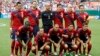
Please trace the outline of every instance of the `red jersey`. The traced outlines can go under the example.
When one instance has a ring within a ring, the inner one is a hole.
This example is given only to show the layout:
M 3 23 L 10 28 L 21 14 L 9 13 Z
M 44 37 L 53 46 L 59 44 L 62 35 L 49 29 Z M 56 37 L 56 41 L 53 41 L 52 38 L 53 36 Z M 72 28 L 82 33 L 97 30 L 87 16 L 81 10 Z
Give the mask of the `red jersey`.
M 48 34 L 50 35 L 48 36 L 55 36 L 62 37 L 62 33 L 63 33 L 62 29 L 59 28 L 58 31 L 54 31 L 54 29 L 52 28 L 50 29 Z
M 60 12 L 54 12 L 54 24 L 57 24 L 61 27 L 59 28 L 63 28 L 63 18 L 64 12 L 62 11 Z
M 27 16 L 31 26 L 34 26 L 39 24 L 40 12 L 38 9 L 32 10 L 33 9 L 27 11 Z
M 30 25 L 30 27 L 20 26 L 18 30 L 18 34 L 16 35 L 23 37 L 27 37 L 28 33 L 30 38 L 31 37 L 33 36 L 33 32 L 32 34 L 33 30 L 33 29 Z
M 46 42 L 48 42 L 49 39 L 47 34 L 45 32 L 41 37 L 39 34 L 38 32 L 34 40 L 36 45 L 37 44 L 43 43 L 42 44 Z
M 84 41 L 88 40 L 88 38 L 91 38 L 91 31 L 92 30 L 88 29 L 84 31 L 81 27 L 77 32 L 77 36 L 80 37 L 78 38 Z
M 71 44 L 72 40 L 76 37 L 76 32 L 73 28 L 72 30 L 64 29 L 63 33 L 64 35 L 68 35 L 67 39 L 66 37 L 63 37 L 63 41 L 66 42 L 70 42 Z
M 11 12 L 11 28 L 14 29 L 18 30 L 19 27 L 22 26 L 25 18 L 26 12 L 23 10 L 19 10 L 21 11 L 16 10 L 16 11 Z
M 89 16 L 88 13 L 84 12 L 85 13 L 78 13 L 77 16 L 77 26 L 78 28 L 82 28 L 84 22 L 85 23 L 86 22 Z
M 66 12 L 64 15 L 65 27 L 65 28 L 69 28 L 67 27 L 71 24 L 74 25 L 74 21 L 76 18 L 76 13 L 74 12 Z

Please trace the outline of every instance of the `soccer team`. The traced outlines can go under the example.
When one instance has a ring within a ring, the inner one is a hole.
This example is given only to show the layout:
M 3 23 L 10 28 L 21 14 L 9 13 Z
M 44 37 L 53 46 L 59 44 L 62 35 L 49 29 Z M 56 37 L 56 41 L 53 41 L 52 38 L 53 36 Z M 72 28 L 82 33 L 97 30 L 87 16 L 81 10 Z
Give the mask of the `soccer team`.
M 85 55 L 91 56 L 90 53 L 91 47 L 92 49 L 91 38 L 91 31 L 88 27 L 89 21 L 88 17 L 89 17 L 88 13 L 85 12 L 84 9 L 85 11 L 84 5 L 79 5 L 79 12 L 75 12 L 72 5 L 68 5 L 67 7 L 67 11 L 66 13 L 61 4 L 57 4 L 57 9 L 58 10 L 54 11 L 51 10 L 52 4 L 48 3 L 45 4 L 45 10 L 41 12 L 37 7 L 37 2 L 35 1 L 33 1 L 30 9 L 27 10 L 22 8 L 22 6 L 21 2 L 17 2 L 15 5 L 15 10 L 11 12 L 10 28 L 11 32 L 11 36 L 12 40 L 11 45 L 11 56 L 18 56 L 18 50 L 20 55 L 21 56 L 29 56 L 30 51 L 36 55 L 34 56 L 39 56 L 38 54 L 40 50 L 41 52 L 41 56 L 47 56 L 51 53 L 52 53 L 55 55 L 57 55 L 58 52 L 58 56 L 63 56 L 64 53 L 74 52 L 75 54 L 75 56 L 77 56 L 81 54 L 85 53 Z M 39 24 L 43 26 L 40 29 Z M 42 25 L 39 20 L 40 18 L 42 22 Z M 54 48 L 54 52 L 52 51 Z M 75 24 L 76 22 L 76 26 Z M 52 54 L 51 56 L 53 56 Z

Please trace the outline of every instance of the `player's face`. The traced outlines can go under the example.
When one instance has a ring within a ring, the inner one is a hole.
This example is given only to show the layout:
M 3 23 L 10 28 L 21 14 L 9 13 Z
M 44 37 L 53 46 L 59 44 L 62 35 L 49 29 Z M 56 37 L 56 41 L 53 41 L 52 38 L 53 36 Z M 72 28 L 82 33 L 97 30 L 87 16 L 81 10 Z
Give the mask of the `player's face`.
M 62 9 L 62 6 L 58 6 L 57 9 L 58 11 L 62 11 L 63 7 Z
M 59 25 L 57 23 L 54 27 L 54 30 L 57 31 L 58 31 L 59 27 Z
M 71 30 L 74 28 L 73 25 L 69 25 L 68 29 Z
M 33 8 L 37 8 L 37 3 L 35 2 L 33 2 L 32 6 Z
M 88 29 L 88 25 L 84 25 L 83 28 L 84 31 Z
M 46 10 L 50 10 L 51 9 L 51 5 L 45 5 Z
M 40 32 L 41 37 L 43 35 L 44 31 L 44 29 L 40 29 L 39 34 Z
M 22 9 L 22 5 L 21 4 L 17 4 L 19 5 L 16 5 L 16 9 L 18 9 L 18 10 Z
M 80 12 L 84 12 L 85 8 L 84 10 L 84 6 L 82 6 L 79 8 Z
M 73 7 L 71 6 L 69 6 L 68 9 L 68 11 L 73 11 Z

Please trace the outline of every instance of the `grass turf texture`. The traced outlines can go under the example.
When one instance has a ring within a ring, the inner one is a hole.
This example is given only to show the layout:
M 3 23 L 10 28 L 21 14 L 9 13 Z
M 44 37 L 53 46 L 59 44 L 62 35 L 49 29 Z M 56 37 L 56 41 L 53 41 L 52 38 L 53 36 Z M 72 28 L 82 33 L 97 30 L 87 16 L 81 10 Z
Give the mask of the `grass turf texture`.
M 0 19 L 0 56 L 10 56 L 10 44 L 11 40 L 10 38 L 10 34 L 9 31 L 10 33 L 9 26 L 9 19 Z M 89 27 L 91 28 L 92 32 L 92 42 L 93 46 L 91 52 L 92 56 L 99 56 L 100 52 L 99 48 L 100 50 L 100 20 L 96 20 L 92 19 L 91 21 L 90 19 Z M 2 26 L 2 24 L 6 24 L 6 26 Z M 30 56 L 33 56 L 31 53 Z

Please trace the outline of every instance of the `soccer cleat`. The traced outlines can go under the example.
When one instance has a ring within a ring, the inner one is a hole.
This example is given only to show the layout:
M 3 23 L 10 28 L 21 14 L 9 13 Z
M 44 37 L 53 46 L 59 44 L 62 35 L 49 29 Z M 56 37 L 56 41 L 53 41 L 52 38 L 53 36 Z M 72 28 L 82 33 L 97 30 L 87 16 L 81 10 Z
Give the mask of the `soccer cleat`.
M 55 53 L 54 51 L 54 55 L 57 55 L 56 51 Z
M 75 56 L 78 56 L 76 53 Z
M 10 56 L 14 56 L 12 53 Z
M 88 54 L 88 56 L 93 56 L 89 54 Z

